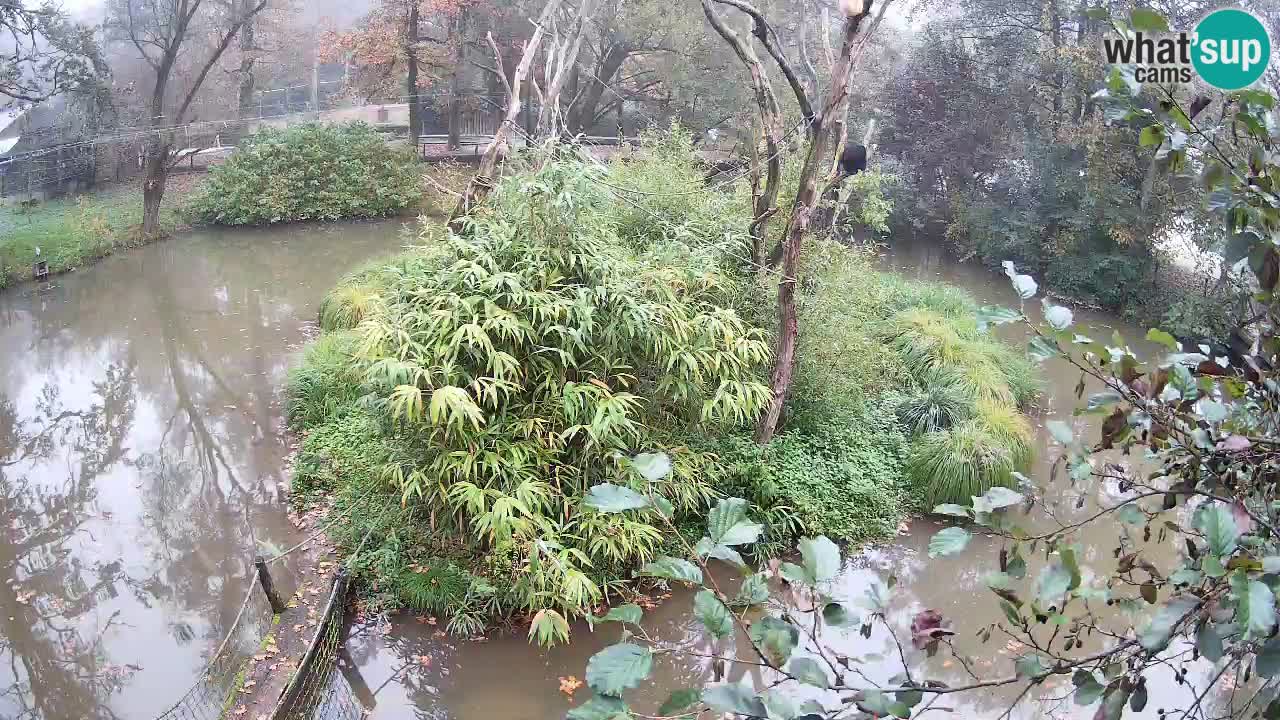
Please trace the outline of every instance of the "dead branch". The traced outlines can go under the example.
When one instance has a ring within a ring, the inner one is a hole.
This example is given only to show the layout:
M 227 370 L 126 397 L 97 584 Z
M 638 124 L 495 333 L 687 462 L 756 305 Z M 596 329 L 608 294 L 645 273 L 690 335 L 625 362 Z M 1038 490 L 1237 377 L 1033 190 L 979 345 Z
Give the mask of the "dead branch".
M 450 219 L 449 227 L 456 232 L 462 232 L 464 218 L 480 204 L 492 189 L 498 161 L 512 128 L 516 126 L 522 104 L 521 97 L 522 85 L 529 74 L 535 57 L 546 33 L 547 26 L 561 4 L 561 0 L 548 0 L 535 26 L 535 31 L 525 46 L 510 83 L 506 84 L 508 99 L 506 114 L 483 155 L 479 166 L 455 208 Z M 501 67 L 501 56 L 490 32 L 488 40 Z

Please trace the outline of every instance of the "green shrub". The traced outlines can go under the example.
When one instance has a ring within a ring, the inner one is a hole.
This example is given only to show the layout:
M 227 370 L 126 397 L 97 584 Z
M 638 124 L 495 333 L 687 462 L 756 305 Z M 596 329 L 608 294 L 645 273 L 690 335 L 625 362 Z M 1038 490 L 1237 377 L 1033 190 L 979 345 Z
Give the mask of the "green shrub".
M 607 181 L 621 199 L 610 204 L 610 216 L 616 225 L 618 237 L 634 247 L 642 248 L 656 242 L 677 240 L 693 246 L 722 243 L 727 234 L 745 253 L 745 236 L 751 217 L 741 212 L 731 194 L 709 192 L 705 183 L 705 174 L 694 152 L 693 136 L 677 124 L 664 131 L 650 130 L 641 133 L 637 151 L 621 156 L 611 164 Z
M 202 191 L 191 201 L 190 210 L 195 218 L 206 223 L 226 225 L 258 225 L 285 222 L 381 217 L 396 214 L 415 203 L 421 195 L 421 182 L 412 153 L 391 148 L 371 126 L 361 123 L 346 125 L 307 124 L 282 130 L 266 128 L 244 140 L 228 161 L 212 169 Z
M 314 428 L 347 411 L 360 395 L 360 377 L 351 366 L 355 337 L 350 333 L 331 333 L 322 336 L 305 349 L 301 363 L 289 372 L 286 384 L 286 419 L 294 429 Z
M 1145 298 L 1151 295 L 1154 289 L 1151 270 L 1156 266 L 1151 257 L 1121 252 L 1099 252 L 1082 255 L 1071 255 L 1053 258 L 1045 272 L 1045 285 L 1064 296 L 1088 302 L 1094 302 L 1107 309 L 1118 310 L 1142 305 Z
M 353 470 L 385 505 L 393 492 L 401 508 L 385 507 L 397 524 L 372 528 L 373 563 L 385 591 L 416 603 L 423 601 L 419 579 L 405 574 L 405 557 L 449 556 L 449 547 L 462 548 L 463 568 L 501 590 L 485 601 L 508 612 L 552 612 L 573 617 L 596 605 L 624 572 L 652 558 L 664 538 L 644 513 L 602 514 L 582 504 L 587 488 L 603 483 L 638 487 L 645 482 L 624 458 L 665 447 L 675 461 L 675 472 L 650 488 L 669 500 L 678 513 L 702 513 L 713 495 L 704 454 L 672 446 L 675 434 L 749 425 L 764 406 L 769 390 L 760 382 L 770 352 L 766 338 L 723 304 L 738 293 L 738 281 L 717 264 L 714 251 L 673 252 L 669 240 L 654 238 L 642 248 L 618 237 L 613 207 L 590 166 L 569 160 L 505 178 L 461 235 L 428 228 L 424 246 L 358 275 L 326 301 L 325 326 L 339 328 L 358 323 L 356 345 L 317 346 L 295 378 L 297 415 L 309 421 L 334 416 L 317 396 L 334 395 L 357 410 L 310 433 L 306 443 L 341 446 L 376 427 L 382 438 Z M 326 481 L 321 455 L 305 447 L 299 470 Z M 474 559 L 498 555 L 515 559 L 491 569 Z
M 726 438 L 717 448 L 724 469 L 717 486 L 724 494 L 745 497 L 764 510 L 769 542 L 781 544 L 797 536 L 821 534 L 851 542 L 882 538 L 894 535 L 902 514 L 901 493 L 905 440 L 891 413 L 878 409 L 832 421 L 824 430 L 786 431 L 767 446 L 759 446 L 747 437 Z

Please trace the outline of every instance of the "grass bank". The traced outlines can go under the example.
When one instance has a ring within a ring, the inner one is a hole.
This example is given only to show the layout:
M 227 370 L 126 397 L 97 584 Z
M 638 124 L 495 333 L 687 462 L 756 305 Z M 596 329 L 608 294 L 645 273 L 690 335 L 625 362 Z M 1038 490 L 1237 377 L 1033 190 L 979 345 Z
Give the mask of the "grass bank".
M 471 635 L 495 619 L 528 618 L 533 638 L 563 640 L 570 620 L 627 594 L 635 569 L 675 546 L 659 511 L 696 540 L 716 497 L 745 497 L 767 529 L 753 553 L 769 556 L 798 536 L 822 533 L 851 543 L 889 536 L 905 514 L 936 500 L 1009 482 L 1029 457 L 1030 428 L 1017 409 L 1036 393 L 1030 364 L 977 329 L 973 299 L 952 287 L 915 283 L 873 271 L 869 255 L 816 239 L 805 261 L 800 367 L 781 434 L 767 447 L 753 444 L 749 433 L 767 398 L 774 276 L 743 269 L 748 215 L 735 194 L 704 193 L 688 136 L 676 132 L 649 138 L 644 152 L 604 169 L 568 158 L 506 176 L 464 236 L 425 226 L 420 248 L 356 271 L 329 294 L 319 312 L 324 333 L 310 346 L 289 380 L 289 421 L 304 436 L 295 466 L 295 501 L 333 500 L 343 546 L 361 550 L 353 559 L 372 609 L 406 606 L 447 618 L 450 631 Z M 621 503 L 640 489 L 661 496 L 668 506 L 607 515 L 591 509 L 598 502 Z M 654 481 L 632 457 L 665 452 L 674 472 Z M 615 488 L 602 498 L 592 489 L 606 482 Z
M 52 274 L 78 269 L 119 249 L 141 244 L 139 229 L 142 216 L 142 193 L 137 183 L 109 185 L 92 193 L 46 201 L 26 210 L 14 205 L 0 206 L 0 287 L 31 279 L 33 263 L 38 259 L 46 261 Z M 201 176 L 175 175 L 170 181 L 161 216 L 162 227 L 167 234 L 183 226 L 181 207 Z

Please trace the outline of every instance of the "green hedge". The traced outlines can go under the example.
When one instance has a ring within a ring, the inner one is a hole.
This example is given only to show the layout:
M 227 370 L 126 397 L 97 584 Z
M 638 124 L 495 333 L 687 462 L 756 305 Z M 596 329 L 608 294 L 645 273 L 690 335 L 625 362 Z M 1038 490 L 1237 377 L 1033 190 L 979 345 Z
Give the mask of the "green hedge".
M 345 125 L 306 124 L 282 130 L 264 129 L 246 139 L 227 162 L 213 168 L 201 192 L 191 203 L 192 217 L 201 222 L 223 225 L 257 225 L 302 221 L 331 221 L 346 218 L 382 217 L 397 214 L 419 200 L 421 183 L 412 152 L 393 149 L 374 128 L 362 122 Z

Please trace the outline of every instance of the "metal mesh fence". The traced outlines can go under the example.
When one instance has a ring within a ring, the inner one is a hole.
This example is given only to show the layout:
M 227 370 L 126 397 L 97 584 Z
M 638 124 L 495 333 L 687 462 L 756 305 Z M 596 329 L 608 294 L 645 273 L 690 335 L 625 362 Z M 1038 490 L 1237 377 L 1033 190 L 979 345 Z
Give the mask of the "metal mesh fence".
M 256 646 L 264 616 L 269 617 L 269 611 L 264 613 L 265 601 L 253 578 L 249 577 L 247 590 L 237 615 L 223 641 L 210 658 L 205 669 L 196 681 L 173 705 L 157 716 L 157 720 L 219 720 L 233 704 L 236 696 L 238 675 L 249 659 L 252 647 Z
M 344 641 L 344 624 L 348 577 L 345 570 L 340 570 L 335 577 L 332 590 L 314 640 L 303 657 L 295 674 L 283 693 L 272 720 L 354 720 L 364 716 L 364 710 L 338 667 L 339 654 Z

